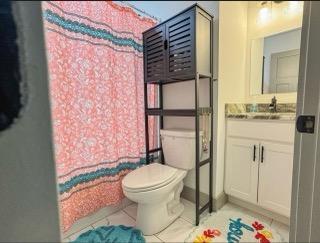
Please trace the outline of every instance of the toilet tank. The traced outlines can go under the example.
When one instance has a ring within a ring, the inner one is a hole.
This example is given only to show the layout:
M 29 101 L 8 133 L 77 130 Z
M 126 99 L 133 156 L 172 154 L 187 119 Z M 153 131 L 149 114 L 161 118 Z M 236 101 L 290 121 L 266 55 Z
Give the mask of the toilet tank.
M 195 166 L 195 130 L 177 129 L 167 129 L 165 130 L 160 130 L 160 134 L 163 152 L 165 160 L 165 164 L 177 168 L 187 170 L 193 169 Z M 203 133 L 201 130 L 200 133 L 199 145 L 200 159 L 202 156 L 202 139 Z

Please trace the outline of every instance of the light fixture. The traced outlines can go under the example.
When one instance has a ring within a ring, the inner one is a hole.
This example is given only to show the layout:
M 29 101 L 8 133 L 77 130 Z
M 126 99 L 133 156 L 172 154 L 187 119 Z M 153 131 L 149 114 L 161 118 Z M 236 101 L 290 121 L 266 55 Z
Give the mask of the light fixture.
M 301 1 L 289 1 L 288 6 L 288 13 L 292 13 L 293 14 L 298 13 L 302 11 L 303 7 L 302 7 L 303 5 Z
M 258 22 L 259 24 L 263 24 L 269 21 L 271 18 L 272 2 L 270 1 L 260 1 L 259 4 L 261 8 L 260 9 L 258 15 Z

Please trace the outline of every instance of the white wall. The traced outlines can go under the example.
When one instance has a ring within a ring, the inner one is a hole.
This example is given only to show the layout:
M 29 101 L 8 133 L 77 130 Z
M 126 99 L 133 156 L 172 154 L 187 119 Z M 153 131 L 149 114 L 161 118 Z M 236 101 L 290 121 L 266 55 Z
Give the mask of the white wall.
M 149 14 L 156 17 L 161 19 L 161 21 L 164 21 L 169 18 L 173 16 L 181 11 L 198 2 L 198 3 L 217 18 L 218 16 L 218 1 L 129 1 L 127 2 L 145 11 Z
M 43 34 L 40 2 L 13 2 L 15 17 L 19 33 L 18 39 L 21 62 L 22 78 L 27 87 L 27 102 L 20 116 L 11 128 L 0 133 L 0 225 L 0 241 L 11 242 L 60 242 L 57 194 L 54 157 L 51 139 L 51 124 L 48 93 L 48 81 Z
M 194 107 L 194 82 L 190 81 L 191 82 L 173 84 L 164 86 L 164 108 L 190 108 Z M 129 3 L 164 21 L 197 2 L 197 1 L 129 1 Z M 217 77 L 218 67 L 218 14 L 219 16 L 218 7 L 218 1 L 198 1 L 200 5 L 203 7 L 214 16 L 214 76 Z M 164 121 L 165 128 L 174 128 L 178 127 L 194 129 L 194 118 L 188 118 L 166 117 Z M 204 167 L 201 170 L 201 175 L 200 188 L 202 192 L 207 193 L 209 189 L 208 172 L 208 168 Z M 209 98 L 208 97 L 209 92 L 206 85 L 208 82 L 201 80 L 200 93 L 200 105 L 204 105 Z M 195 178 L 194 171 L 191 171 L 185 180 L 185 185 L 192 188 L 195 188 Z M 217 102 L 217 84 L 214 85 L 215 101 L 215 105 Z M 216 141 L 214 141 L 215 145 Z
M 246 87 L 245 82 L 246 53 L 247 37 L 247 1 L 221 1 L 219 7 L 219 60 L 218 105 L 217 151 L 216 178 L 216 189 L 215 194 L 217 198 L 223 192 L 224 182 L 224 162 L 225 140 L 225 103 L 241 103 L 245 101 L 245 91 Z

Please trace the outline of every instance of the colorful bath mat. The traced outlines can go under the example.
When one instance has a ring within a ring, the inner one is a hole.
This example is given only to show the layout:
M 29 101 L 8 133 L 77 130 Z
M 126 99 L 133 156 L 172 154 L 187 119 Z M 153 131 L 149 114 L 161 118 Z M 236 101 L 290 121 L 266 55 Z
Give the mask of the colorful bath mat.
M 145 243 L 145 240 L 141 231 L 132 227 L 129 227 L 121 225 L 116 226 L 112 225 L 113 226 L 103 226 L 96 229 L 90 230 L 80 235 L 74 242 L 78 243 L 82 242 L 103 243 Z
M 285 242 L 281 235 L 267 223 L 254 218 L 248 215 L 243 215 L 238 212 L 231 210 L 222 210 L 207 216 L 198 227 L 195 228 L 185 241 L 186 242 L 202 243 L 219 242 L 226 242 L 230 243 L 237 242 L 251 242 L 264 243 L 281 242 Z

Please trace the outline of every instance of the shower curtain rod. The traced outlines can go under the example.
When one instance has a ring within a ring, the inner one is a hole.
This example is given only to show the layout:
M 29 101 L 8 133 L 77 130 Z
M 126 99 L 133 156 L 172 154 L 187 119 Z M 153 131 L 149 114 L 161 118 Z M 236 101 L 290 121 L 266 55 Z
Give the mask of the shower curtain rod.
M 156 20 L 157 22 L 161 22 L 161 19 L 152 15 L 141 9 L 125 1 L 119 1 L 123 4 L 126 5 L 140 13 Z

